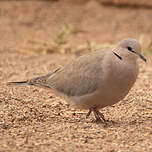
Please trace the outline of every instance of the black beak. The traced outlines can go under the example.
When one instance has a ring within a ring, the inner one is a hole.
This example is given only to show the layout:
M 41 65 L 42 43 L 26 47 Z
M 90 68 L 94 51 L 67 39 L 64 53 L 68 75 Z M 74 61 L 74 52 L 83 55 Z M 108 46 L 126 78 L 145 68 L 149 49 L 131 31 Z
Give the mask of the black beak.
M 146 62 L 147 62 L 146 58 L 141 54 L 138 54 L 141 59 Z

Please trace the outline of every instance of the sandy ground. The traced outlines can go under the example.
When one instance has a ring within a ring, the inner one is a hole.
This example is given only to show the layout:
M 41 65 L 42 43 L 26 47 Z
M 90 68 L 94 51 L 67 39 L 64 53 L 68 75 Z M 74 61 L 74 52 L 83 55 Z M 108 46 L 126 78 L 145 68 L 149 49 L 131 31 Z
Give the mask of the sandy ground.
M 20 52 L 24 44 L 24 39 L 26 34 L 36 33 L 36 38 L 43 42 L 49 42 L 63 21 L 78 25 L 83 29 L 87 29 L 87 33 L 72 36 L 68 42 L 73 45 L 86 43 L 86 39 L 100 43 L 108 42 L 109 43 L 115 43 L 125 37 L 133 37 L 138 38 L 144 33 L 145 43 L 142 45 L 146 48 L 152 40 L 150 35 L 152 22 L 150 19 L 152 10 L 140 8 L 136 10 L 132 8 L 127 8 L 103 7 L 93 1 L 86 3 L 82 6 L 80 2 L 74 5 L 70 3 L 64 7 L 62 1 L 58 1 L 51 4 L 39 2 L 34 5 L 31 3 L 22 3 L 18 2 L 10 3 L 1 2 L 0 9 L 2 13 L 0 27 L 1 40 L 0 55 L 0 152 L 19 151 L 27 152 L 38 151 L 36 152 L 64 151 L 68 152 L 72 151 L 76 152 L 79 151 L 88 152 L 92 151 L 101 152 L 151 152 L 152 150 L 152 62 L 151 57 L 147 53 L 148 63 L 146 64 L 139 60 L 140 68 L 140 73 L 136 83 L 126 98 L 117 104 L 113 106 L 102 109 L 106 119 L 113 121 L 106 124 L 91 122 L 94 118 L 92 114 L 88 119 L 85 118 L 87 111 L 81 111 L 70 108 L 64 101 L 50 93 L 49 91 L 31 86 L 13 87 L 6 86 L 5 83 L 9 81 L 24 80 L 47 73 L 57 67 L 62 66 L 76 58 L 76 54 L 61 54 L 57 53 L 45 54 L 41 54 L 37 53 L 33 54 L 28 53 L 26 54 Z M 116 13 L 112 20 L 108 18 Z M 55 14 L 51 14 L 54 10 Z M 33 20 L 34 16 L 37 19 Z M 25 22 L 23 23 L 23 17 Z M 110 36 L 114 34 L 116 36 Z

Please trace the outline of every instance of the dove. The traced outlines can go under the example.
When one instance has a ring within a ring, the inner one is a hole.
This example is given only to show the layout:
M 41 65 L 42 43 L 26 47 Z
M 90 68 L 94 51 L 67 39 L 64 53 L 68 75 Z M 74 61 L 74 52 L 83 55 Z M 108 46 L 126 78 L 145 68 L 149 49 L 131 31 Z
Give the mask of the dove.
M 97 50 L 81 56 L 73 60 L 73 61 L 61 68 L 58 68 L 51 72 L 45 75 L 31 79 L 26 81 L 16 82 L 9 82 L 8 85 L 32 85 L 49 89 L 56 95 L 63 99 L 74 108 L 83 109 L 88 109 L 87 118 L 93 112 L 96 121 L 106 122 L 103 113 L 99 111 L 101 109 L 107 106 L 110 106 L 120 101 L 127 95 L 134 84 L 137 78 L 139 69 L 137 59 L 140 58 L 146 62 L 146 58 L 141 54 L 141 46 L 139 42 L 135 39 L 131 38 L 127 38 L 120 41 L 113 49 L 109 50 Z

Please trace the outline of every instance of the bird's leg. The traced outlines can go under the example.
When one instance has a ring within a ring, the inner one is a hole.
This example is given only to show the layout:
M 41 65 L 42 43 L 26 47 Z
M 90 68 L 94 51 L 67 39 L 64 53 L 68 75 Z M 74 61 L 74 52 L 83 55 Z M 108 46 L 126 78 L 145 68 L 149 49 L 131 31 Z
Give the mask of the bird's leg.
M 92 108 L 92 110 L 96 119 L 96 121 L 100 121 L 106 122 L 106 121 L 103 114 L 100 112 L 99 112 L 97 108 Z M 101 119 L 102 119 L 103 120 L 101 120 Z
M 98 109 L 94 107 L 95 108 L 90 108 L 88 113 L 87 113 L 86 117 L 87 119 L 90 115 L 92 111 L 93 112 L 96 119 L 95 121 L 97 122 L 101 121 L 106 122 L 108 120 L 105 120 L 104 116 L 101 112 L 100 113 Z
M 100 117 L 100 119 L 101 117 L 103 121 L 106 122 L 107 121 L 104 117 L 103 113 L 101 113 L 101 112 L 97 110 L 98 114 Z
M 90 108 L 86 116 L 87 119 L 90 115 L 92 111 L 92 109 Z
M 92 109 L 92 110 L 96 119 L 95 121 L 97 122 L 101 121 L 101 119 L 98 113 L 98 110 L 95 108 Z

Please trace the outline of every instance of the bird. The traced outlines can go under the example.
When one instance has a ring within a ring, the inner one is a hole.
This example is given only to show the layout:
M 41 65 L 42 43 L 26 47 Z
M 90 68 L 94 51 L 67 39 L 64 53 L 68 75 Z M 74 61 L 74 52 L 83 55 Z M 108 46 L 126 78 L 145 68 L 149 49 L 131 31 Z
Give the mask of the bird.
M 29 80 L 17 82 L 8 82 L 8 85 L 32 85 L 48 89 L 58 96 L 65 100 L 69 105 L 77 109 L 87 109 L 88 111 L 86 118 L 88 118 L 93 111 L 96 121 L 106 122 L 107 121 L 104 117 L 103 113 L 99 111 L 106 106 L 110 106 L 117 103 L 123 99 L 127 95 L 134 84 L 137 78 L 139 72 L 139 68 L 138 64 L 137 59 L 140 58 L 146 63 L 146 58 L 142 54 L 142 49 L 140 43 L 136 39 L 130 38 L 125 38 L 118 43 L 113 49 L 109 50 L 97 50 L 81 56 L 75 59 L 61 68 L 58 68 L 45 75 L 40 76 Z

